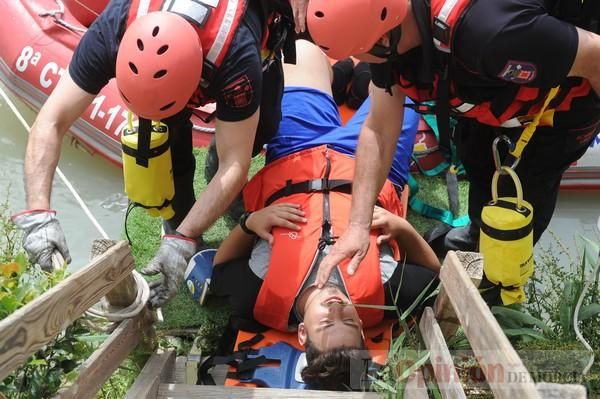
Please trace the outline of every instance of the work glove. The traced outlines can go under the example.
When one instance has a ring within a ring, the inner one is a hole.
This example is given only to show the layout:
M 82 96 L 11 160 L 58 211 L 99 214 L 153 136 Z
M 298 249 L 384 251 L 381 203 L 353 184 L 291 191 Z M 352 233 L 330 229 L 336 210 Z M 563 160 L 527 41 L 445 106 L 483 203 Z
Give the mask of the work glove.
M 44 270 L 50 272 L 54 269 L 52 261 L 52 255 L 55 250 L 60 253 L 67 263 L 72 262 L 63 231 L 57 218 L 54 210 L 40 209 L 42 210 L 30 210 L 21 212 L 12 216 L 13 221 L 24 233 L 22 245 L 28 254 L 31 263 L 37 264 Z
M 196 240 L 178 235 L 165 235 L 162 239 L 160 246 L 155 256 L 141 272 L 146 275 L 152 275 L 161 274 L 159 279 L 149 284 L 150 289 L 149 306 L 153 309 L 159 308 L 175 296 L 179 286 L 183 280 L 185 271 L 189 261 L 196 251 Z

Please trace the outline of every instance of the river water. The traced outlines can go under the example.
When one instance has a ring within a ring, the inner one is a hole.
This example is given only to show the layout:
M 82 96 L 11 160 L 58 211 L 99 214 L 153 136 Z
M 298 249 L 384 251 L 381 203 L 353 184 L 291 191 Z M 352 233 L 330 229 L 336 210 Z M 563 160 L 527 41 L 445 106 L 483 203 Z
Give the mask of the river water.
M 117 239 L 121 237 L 126 201 L 123 193 L 122 170 L 98 156 L 92 156 L 72 144 L 70 137 L 66 137 L 63 143 L 63 148 L 59 167 L 89 208 L 91 212 L 110 238 Z M 23 159 L 28 133 L 4 100 L 0 97 L 0 203 L 7 199 L 12 213 L 25 208 L 25 195 L 23 175 Z M 59 177 L 55 176 L 52 193 L 51 207 L 56 210 L 65 234 L 73 260 L 70 267 L 74 271 L 89 262 L 91 244 L 94 239 L 102 237 Z M 35 117 L 35 113 L 8 92 L 4 86 L 0 86 L 9 96 L 27 123 L 31 125 Z
M 121 238 L 126 200 L 123 194 L 122 176 L 121 169 L 111 164 L 98 156 L 93 156 L 74 146 L 68 135 L 63 144 L 63 150 L 59 166 L 110 238 Z M 21 210 L 25 205 L 25 197 L 23 181 L 23 158 L 27 137 L 27 132 L 3 99 L 0 99 L 0 202 L 7 198 L 13 212 Z M 600 192 L 583 192 L 561 191 L 556 212 L 549 229 L 569 248 L 575 251 L 576 237 L 580 234 L 600 241 L 600 236 L 596 226 L 600 211 Z M 70 269 L 77 269 L 88 262 L 91 242 L 101 236 L 66 187 L 57 176 L 54 180 L 52 202 L 52 207 L 56 209 L 67 239 L 73 260 Z M 27 122 L 31 124 L 35 116 L 34 112 L 9 93 L 9 95 Z M 546 231 L 538 246 L 551 247 L 556 245 L 553 235 Z

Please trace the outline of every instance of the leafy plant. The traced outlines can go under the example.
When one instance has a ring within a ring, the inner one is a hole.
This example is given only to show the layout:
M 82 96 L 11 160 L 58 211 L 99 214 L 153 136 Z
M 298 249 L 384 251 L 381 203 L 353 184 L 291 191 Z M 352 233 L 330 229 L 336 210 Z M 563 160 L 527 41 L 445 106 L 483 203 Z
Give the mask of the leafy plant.
M 581 236 L 582 254 L 578 260 L 573 259 L 564 246 L 559 242 L 557 247 L 561 250 L 558 254 L 551 251 L 541 251 L 541 255 L 536 263 L 537 269 L 529 284 L 526 288 L 530 302 L 523 307 L 526 311 L 536 318 L 545 320 L 549 328 L 559 339 L 572 340 L 576 339 L 576 330 L 574 324 L 574 319 L 576 315 L 583 335 L 587 336 L 596 344 L 596 348 L 600 347 L 600 332 L 596 327 L 600 313 L 600 301 L 598 297 L 598 287 L 600 276 L 599 259 L 600 245 L 586 238 Z M 561 265 L 560 257 L 569 259 L 569 265 L 565 266 Z M 584 286 L 588 287 L 584 293 Z
M 19 243 L 20 233 L 10 218 L 10 214 L 8 201 L 6 198 L 0 205 L 0 263 L 7 263 L 15 259 L 20 249 Z
M 77 374 L 76 368 L 90 355 L 97 344 L 98 338 L 92 338 L 89 333 L 79 322 L 75 322 L 60 334 L 51 342 L 36 353 L 21 366 L 16 369 L 0 383 L 0 397 L 24 399 L 35 399 L 51 397 L 55 394 L 62 384 L 73 379 Z M 20 234 L 10 219 L 7 201 L 0 205 L 0 320 L 5 318 L 63 280 L 65 276 L 65 269 L 59 269 L 51 273 L 46 273 L 38 267 L 30 264 L 20 245 Z
M 491 310 L 507 337 L 512 340 L 521 340 L 525 342 L 540 339 L 546 339 L 545 335 L 552 333 L 551 329 L 540 319 L 534 317 L 525 311 L 518 305 L 510 306 L 493 306 Z
M 75 322 L 64 331 L 51 343 L 33 355 L 27 362 L 17 369 L 0 383 L 0 392 L 8 398 L 29 399 L 47 398 L 53 396 L 64 382 L 73 380 L 77 374 L 76 368 L 94 351 L 94 344 L 78 339 L 81 335 L 89 333 L 79 323 Z
M 378 374 L 377 378 L 372 377 L 372 386 L 377 391 L 384 394 L 388 397 L 403 398 L 405 387 L 414 373 L 429 361 L 430 352 L 424 348 L 418 328 L 415 323 L 411 323 L 411 313 L 419 306 L 438 293 L 439 289 L 429 290 L 436 280 L 432 280 L 421 292 L 413 302 L 406 310 L 402 311 L 396 305 L 398 300 L 399 290 L 402 285 L 402 274 L 398 290 L 393 297 L 394 306 L 380 306 L 384 310 L 395 310 L 402 330 L 401 334 L 393 340 L 388 355 L 387 363 Z
M 581 237 L 579 241 L 579 256 L 574 256 L 557 238 L 551 249 L 546 248 L 539 251 L 536 260 L 536 270 L 526 289 L 529 300 L 521 309 L 537 319 L 543 320 L 550 331 L 545 331 L 546 341 L 523 341 L 518 344 L 519 349 L 530 351 L 536 355 L 531 359 L 522 358 L 535 379 L 537 370 L 546 370 L 551 365 L 560 365 L 561 370 L 554 382 L 586 382 L 591 393 L 600 393 L 600 365 L 597 361 L 592 365 L 594 350 L 597 358 L 600 354 L 600 331 L 598 327 L 600 320 L 600 302 L 598 289 L 600 269 L 599 263 L 600 247 L 596 241 Z M 564 380 L 568 375 L 572 380 Z
M 41 294 L 58 283 L 64 278 L 65 274 L 64 269 L 59 269 L 51 273 L 43 272 L 40 268 L 29 265 L 26 255 L 21 252 L 16 255 L 13 261 L 4 263 L 0 263 L 0 321 Z

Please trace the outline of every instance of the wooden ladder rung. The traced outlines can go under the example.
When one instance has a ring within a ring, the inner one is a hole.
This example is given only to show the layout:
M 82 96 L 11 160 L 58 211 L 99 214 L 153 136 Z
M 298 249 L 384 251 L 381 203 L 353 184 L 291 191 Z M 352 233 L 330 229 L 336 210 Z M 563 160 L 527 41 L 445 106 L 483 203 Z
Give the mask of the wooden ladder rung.
M 158 391 L 158 398 L 166 399 L 203 398 L 271 398 L 275 399 L 317 398 L 338 399 L 381 398 L 379 394 L 368 392 L 343 392 L 308 390 L 278 389 L 272 388 L 253 388 L 203 385 L 167 384 L 160 384 Z

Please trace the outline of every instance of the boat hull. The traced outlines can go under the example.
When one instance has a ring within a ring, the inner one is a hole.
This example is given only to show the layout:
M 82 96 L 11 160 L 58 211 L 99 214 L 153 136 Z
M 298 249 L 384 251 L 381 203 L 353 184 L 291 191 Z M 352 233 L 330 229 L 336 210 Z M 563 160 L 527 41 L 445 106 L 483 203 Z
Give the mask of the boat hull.
M 42 16 L 59 8 L 55 0 L 15 0 L 4 3 L 4 22 L 0 26 L 0 80 L 9 90 L 34 110 L 38 112 L 63 74 L 67 72 L 67 67 L 73 52 L 86 28 L 66 8 L 63 13 L 56 13 L 56 18 L 50 15 Z M 121 154 L 120 135 L 127 122 L 127 110 L 118 93 L 114 79 L 94 98 L 92 103 L 76 121 L 70 129 L 71 136 L 88 151 L 93 154 L 99 154 L 115 165 L 122 166 Z M 193 142 L 195 146 L 207 146 L 215 129 L 213 123 L 205 123 L 196 117 L 193 121 L 195 126 Z M 102 4 L 106 0 L 96 0 Z

